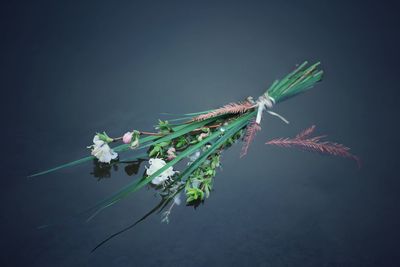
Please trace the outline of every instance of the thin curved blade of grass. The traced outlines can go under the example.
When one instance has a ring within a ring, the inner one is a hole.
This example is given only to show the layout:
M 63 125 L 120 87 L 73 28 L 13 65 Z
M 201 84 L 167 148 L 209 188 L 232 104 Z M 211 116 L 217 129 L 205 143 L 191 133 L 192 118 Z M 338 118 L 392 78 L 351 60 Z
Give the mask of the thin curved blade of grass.
M 211 109 L 209 110 L 203 111 L 191 113 L 186 113 L 182 115 L 186 116 L 195 116 L 203 114 L 208 113 L 214 110 L 215 109 Z
M 64 168 L 69 167 L 75 166 L 89 161 L 94 159 L 96 158 L 92 156 L 88 156 L 78 160 L 67 163 L 50 169 L 37 173 L 28 176 L 26 177 L 31 178 L 47 174 Z
M 181 186 L 175 193 L 170 196 L 166 198 L 161 199 L 161 201 L 153 208 L 142 217 L 130 225 L 116 232 L 108 237 L 102 241 L 94 248 L 93 248 L 91 252 L 93 252 L 99 248 L 112 239 L 125 232 L 131 229 L 141 222 L 148 218 L 152 214 L 157 212 L 157 214 L 161 212 L 174 198 L 175 196 L 181 192 L 184 188 L 184 186 Z
M 209 110 L 203 111 L 198 112 L 190 113 L 176 114 L 178 113 L 159 113 L 162 115 L 180 116 L 186 116 L 190 117 L 191 116 L 195 116 L 211 112 L 213 109 Z
M 188 120 L 193 119 L 189 117 L 192 117 L 208 113 L 214 111 L 214 109 L 209 110 L 205 111 L 204 111 L 192 113 L 181 114 L 169 113 L 160 113 L 161 115 L 172 116 L 183 116 L 185 117 L 178 118 L 168 119 L 169 122 L 180 121 L 184 120 Z
M 188 117 L 184 117 L 180 118 L 170 119 L 167 121 L 172 122 L 187 120 L 190 120 L 194 117 L 189 116 Z
M 99 248 L 112 239 L 117 236 L 131 229 L 137 225 L 139 223 L 143 221 L 148 217 L 159 209 L 163 205 L 166 200 L 162 199 L 158 204 L 141 218 L 132 224 L 113 234 L 108 237 L 102 241 L 91 250 L 91 254 L 92 253 Z

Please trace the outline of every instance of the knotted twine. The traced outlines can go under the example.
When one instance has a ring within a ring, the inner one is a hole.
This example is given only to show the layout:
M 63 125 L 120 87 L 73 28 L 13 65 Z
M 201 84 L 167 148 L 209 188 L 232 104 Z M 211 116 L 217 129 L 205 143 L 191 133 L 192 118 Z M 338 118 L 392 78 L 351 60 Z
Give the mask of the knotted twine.
M 266 93 L 260 96 L 256 102 L 256 106 L 258 107 L 256 121 L 257 124 L 260 124 L 264 110 L 270 114 L 270 115 L 278 117 L 280 119 L 287 124 L 289 124 L 289 121 L 279 114 L 272 111 L 271 110 L 273 107 L 275 103 L 275 99 L 268 95 L 268 92 L 266 92 Z

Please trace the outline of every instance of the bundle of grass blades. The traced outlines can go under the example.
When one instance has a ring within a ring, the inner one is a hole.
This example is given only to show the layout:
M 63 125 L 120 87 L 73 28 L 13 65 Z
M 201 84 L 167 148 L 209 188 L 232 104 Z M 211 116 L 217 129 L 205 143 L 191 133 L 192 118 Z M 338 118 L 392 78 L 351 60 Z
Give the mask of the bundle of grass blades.
M 255 101 L 248 99 L 242 102 L 228 104 L 220 108 L 196 113 L 192 113 L 183 115 L 184 123 L 172 124 L 167 121 L 160 121 L 156 128 L 157 132 L 134 131 L 126 133 L 123 137 L 111 138 L 106 133 L 96 134 L 92 147 L 92 155 L 30 176 L 32 177 L 50 173 L 57 170 L 97 159 L 108 165 L 120 160 L 116 157 L 117 153 L 146 149 L 147 151 L 136 157 L 148 159 L 150 164 L 142 178 L 131 182 L 119 191 L 95 205 L 89 210 L 96 210 L 95 214 L 119 201 L 134 192 L 151 183 L 163 192 L 163 201 L 158 207 L 162 208 L 183 190 L 186 195 L 186 203 L 192 203 L 198 201 L 202 201 L 209 196 L 212 189 L 213 179 L 220 164 L 220 155 L 228 147 L 244 136 L 248 146 L 254 136 L 255 129 L 260 129 L 256 117 L 263 111 L 265 103 L 259 100 Z M 276 80 L 262 96 L 267 98 L 275 104 L 283 101 L 309 89 L 316 83 L 321 80 L 323 72 L 317 69 L 319 62 L 307 68 L 307 62 L 306 61 L 281 80 Z M 176 171 L 177 163 L 185 160 L 189 161 L 181 171 Z M 123 144 L 109 148 L 110 145 L 123 140 Z M 183 118 L 179 118 L 171 121 L 178 121 Z
M 316 68 L 321 64 L 319 62 L 307 67 L 307 62 L 305 62 L 299 66 L 291 73 L 285 77 L 281 80 L 276 80 L 267 91 L 269 96 L 274 99 L 275 103 L 281 102 L 296 95 L 301 93 L 313 87 L 313 85 L 322 79 L 323 71 Z

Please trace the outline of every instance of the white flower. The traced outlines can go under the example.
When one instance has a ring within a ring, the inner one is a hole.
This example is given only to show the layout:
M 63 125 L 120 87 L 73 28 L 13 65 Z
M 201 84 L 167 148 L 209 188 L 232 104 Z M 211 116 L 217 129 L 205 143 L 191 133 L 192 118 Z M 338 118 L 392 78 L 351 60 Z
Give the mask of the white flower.
M 164 160 L 157 158 L 153 158 L 149 160 L 149 162 L 150 166 L 148 168 L 146 165 L 146 174 L 150 176 L 166 165 L 166 163 Z M 158 185 L 164 182 L 170 178 L 176 173 L 173 169 L 173 167 L 169 167 L 163 172 L 158 176 L 154 178 L 151 182 L 156 185 Z
M 92 149 L 91 154 L 92 155 L 97 158 L 100 162 L 106 163 L 110 163 L 111 160 L 117 158 L 118 154 L 111 149 L 107 143 L 100 139 L 98 135 L 95 135 L 93 139 L 94 144 L 88 147 Z

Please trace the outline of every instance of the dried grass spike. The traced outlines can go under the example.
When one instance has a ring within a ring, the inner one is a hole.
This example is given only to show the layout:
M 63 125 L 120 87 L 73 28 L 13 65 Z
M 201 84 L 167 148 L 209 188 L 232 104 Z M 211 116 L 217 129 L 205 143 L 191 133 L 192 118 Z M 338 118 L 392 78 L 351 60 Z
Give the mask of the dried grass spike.
M 214 117 L 225 114 L 240 114 L 245 112 L 252 108 L 254 108 L 254 104 L 251 103 L 247 101 L 243 101 L 245 102 L 234 103 L 230 103 L 220 108 L 214 110 L 208 113 L 200 115 L 192 119 L 194 121 L 199 121 Z
M 326 141 L 320 141 L 324 136 L 309 137 L 307 140 L 307 138 L 314 130 L 316 126 L 312 126 L 299 134 L 294 138 L 278 138 L 269 141 L 265 143 L 269 145 L 274 145 L 282 147 L 296 147 L 301 149 L 319 153 L 326 154 L 348 158 L 352 159 L 356 161 L 359 168 L 361 166 L 361 162 L 359 158 L 349 152 L 350 148 L 347 147 L 342 144 Z
M 244 143 L 241 152 L 240 157 L 242 157 L 246 155 L 249 147 L 251 143 L 254 139 L 256 135 L 257 132 L 261 130 L 261 128 L 259 124 L 254 120 L 252 120 L 247 127 L 245 136 L 244 137 Z
M 312 126 L 302 131 L 301 133 L 297 134 L 295 138 L 298 139 L 304 139 L 310 135 L 314 131 L 316 126 L 314 125 L 312 125 Z

